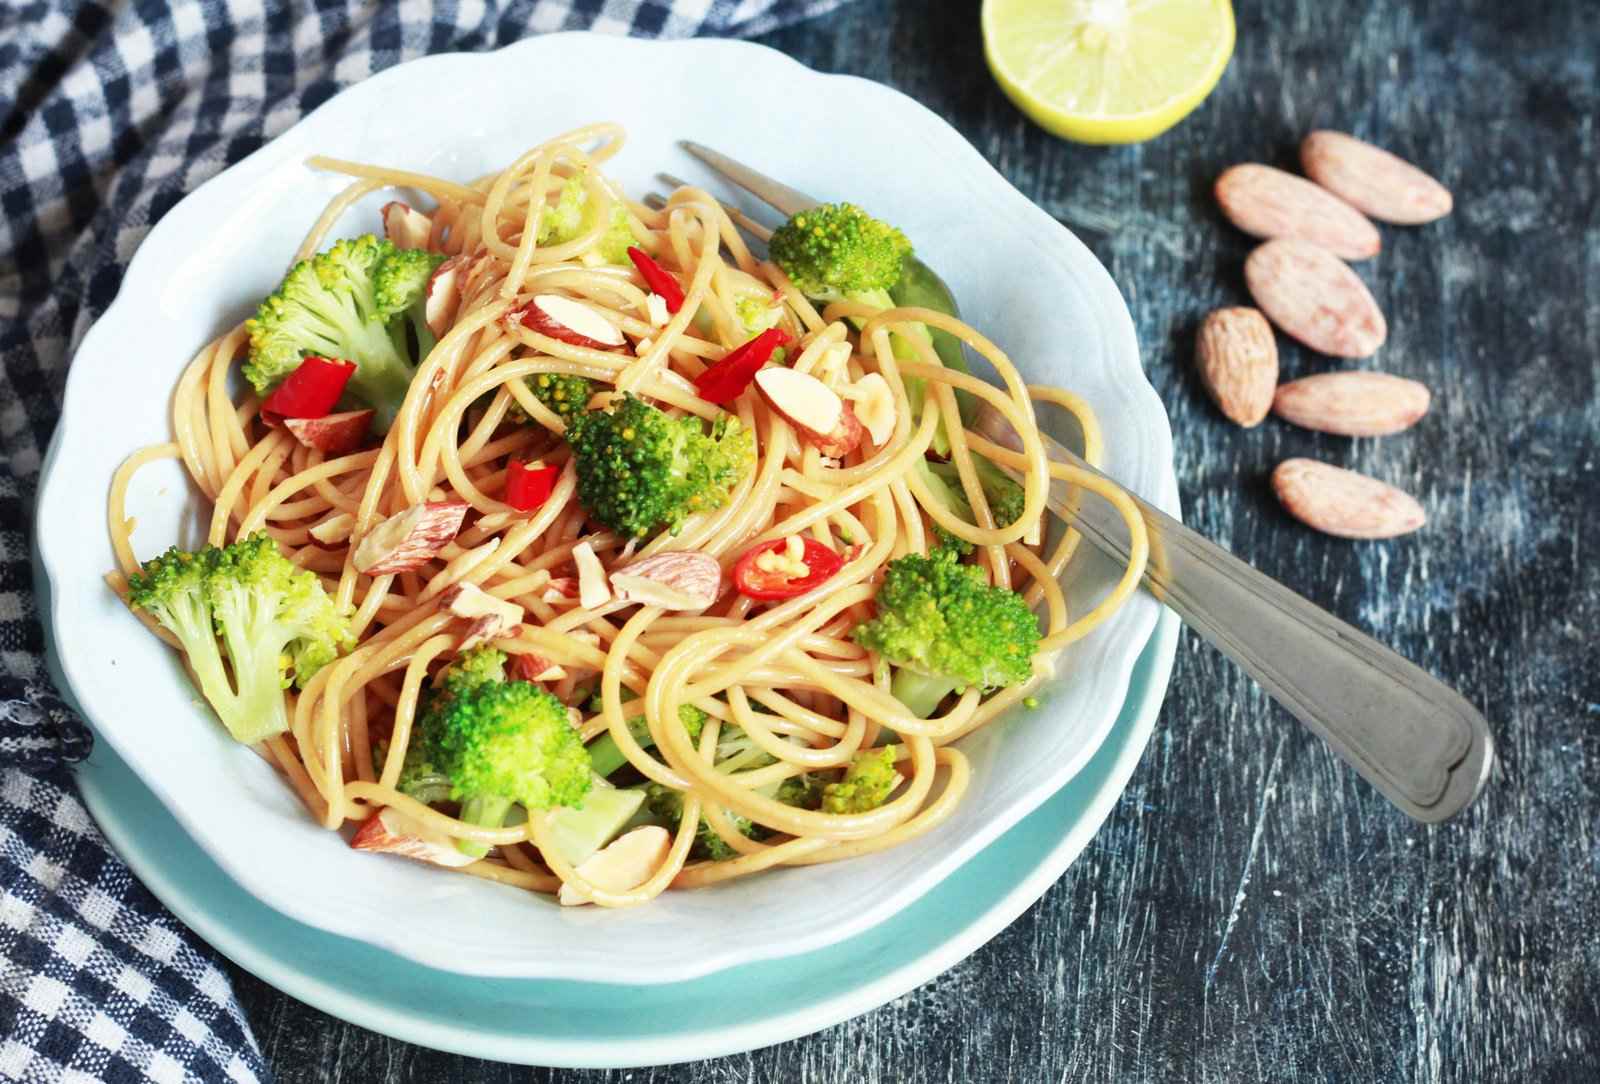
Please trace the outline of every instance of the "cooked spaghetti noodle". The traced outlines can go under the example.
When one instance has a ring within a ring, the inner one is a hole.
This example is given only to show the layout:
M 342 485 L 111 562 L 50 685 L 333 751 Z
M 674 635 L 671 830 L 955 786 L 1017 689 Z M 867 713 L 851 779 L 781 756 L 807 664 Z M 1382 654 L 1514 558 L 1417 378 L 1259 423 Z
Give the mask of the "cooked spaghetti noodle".
M 501 172 L 468 183 L 320 158 L 311 164 L 357 178 L 318 218 L 298 256 L 314 254 L 354 202 L 381 188 L 406 187 L 433 198 L 425 246 L 460 261 L 460 307 L 420 366 L 382 445 L 329 458 L 261 419 L 257 396 L 231 397 L 228 378 L 249 337 L 239 326 L 205 347 L 186 368 L 172 396 L 172 442 L 135 453 L 113 478 L 108 519 L 120 570 L 107 579 L 122 596 L 139 568 L 124 503 L 130 475 L 148 460 L 177 456 L 213 508 L 208 541 L 219 546 L 263 530 L 352 614 L 355 646 L 288 697 L 290 728 L 258 747 L 328 829 L 388 807 L 433 838 L 476 840 L 493 848 L 462 871 L 542 893 L 567 886 L 601 906 L 639 905 L 668 888 L 698 887 L 776 867 L 848 859 L 900 844 L 946 821 L 968 787 L 970 766 L 953 742 L 1007 712 L 1052 673 L 1056 654 L 1106 619 L 1138 585 L 1146 553 L 1142 522 L 1124 493 L 1095 476 L 1046 458 L 1033 403 L 1060 405 L 1078 418 L 1090 463 L 1101 457 L 1100 428 L 1084 402 L 1066 391 L 1026 385 L 1003 351 L 959 320 L 925 308 L 881 310 L 843 301 L 817 309 L 774 264 L 753 256 L 726 211 L 703 190 L 679 189 L 661 210 L 624 202 L 633 236 L 681 284 L 685 302 L 666 321 L 633 271 L 592 257 L 618 196 L 597 168 L 623 146 L 620 127 L 595 124 L 534 147 Z M 582 678 L 592 674 L 600 708 L 575 721 L 585 742 L 607 732 L 640 778 L 683 792 L 681 817 L 664 858 L 638 885 L 620 889 L 590 882 L 559 855 L 545 812 L 507 828 L 472 825 L 396 790 L 420 698 L 469 633 L 467 624 L 441 602 L 458 582 L 524 607 L 525 621 L 495 647 L 560 668 L 550 690 L 569 704 L 592 703 Z M 770 298 L 793 341 L 789 365 L 839 386 L 878 372 L 894 395 L 893 433 L 831 461 L 751 390 L 729 408 L 755 436 L 757 459 L 724 504 L 639 544 L 593 524 L 581 506 L 563 419 L 530 391 L 529 376 L 575 374 L 607 386 L 591 407 L 629 391 L 673 413 L 714 419 L 723 411 L 698 396 L 693 380 L 748 337 L 734 314 L 744 298 Z M 992 583 L 1020 591 L 1045 622 L 1031 680 L 992 693 L 969 687 L 931 719 L 913 716 L 890 692 L 888 668 L 849 636 L 872 613 L 875 587 L 889 561 L 930 549 L 934 526 L 972 544 Z M 555 586 L 573 577 L 574 548 L 585 542 L 610 571 L 659 551 L 699 551 L 727 568 L 752 545 L 799 535 L 845 555 L 843 568 L 818 589 L 769 605 L 727 590 L 703 613 L 671 612 L 614 598 L 591 608 Z M 1053 478 L 1111 502 L 1127 520 L 1135 554 L 1116 586 L 1090 612 L 1071 617 L 1058 581 L 1078 542 L 1070 529 L 1048 543 L 1035 542 Z M 451 499 L 470 505 L 468 525 L 423 568 L 375 577 L 358 572 L 352 553 L 378 523 L 420 503 Z M 877 808 L 843 814 L 785 804 L 769 796 L 773 785 L 804 772 L 834 772 L 889 740 L 903 781 Z M 622 351 L 567 344 L 508 318 L 538 292 L 579 300 L 627 337 Z M 994 365 L 1000 387 L 942 366 L 926 341 L 897 358 L 890 333 L 911 321 L 950 332 Z M 942 421 L 976 526 L 933 499 L 916 471 Z M 595 224 L 562 244 L 538 244 L 540 221 L 572 178 L 582 183 Z M 996 526 L 974 468 L 976 453 L 1015 471 L 1025 491 L 1021 517 Z M 530 513 L 504 502 L 511 457 L 560 466 L 551 496 Z M 1021 439 L 1015 453 L 963 428 L 956 391 L 975 396 L 1005 417 Z M 719 729 L 735 725 L 767 754 L 765 766 L 730 774 L 714 763 Z M 689 861 L 702 819 L 735 854 L 720 861 Z M 686 703 L 709 717 L 698 743 L 673 721 Z M 906 380 L 922 380 L 935 407 L 914 415 Z M 628 721 L 643 712 L 655 748 L 636 740 Z M 734 816 L 763 827 L 758 839 L 739 829 Z

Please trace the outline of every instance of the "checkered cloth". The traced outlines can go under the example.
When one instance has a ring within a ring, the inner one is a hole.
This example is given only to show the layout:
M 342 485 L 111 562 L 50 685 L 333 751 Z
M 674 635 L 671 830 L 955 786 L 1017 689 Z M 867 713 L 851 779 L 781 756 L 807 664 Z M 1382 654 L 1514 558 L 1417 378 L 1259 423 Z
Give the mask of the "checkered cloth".
M 112 853 L 75 794 L 68 765 L 88 755 L 90 734 L 49 688 L 40 663 L 42 636 L 34 606 L 25 533 L 43 450 L 55 425 L 68 359 L 90 323 L 110 305 L 128 260 L 153 223 L 193 188 L 271 139 L 344 86 L 405 59 L 431 52 L 491 49 L 537 32 L 579 28 L 640 35 L 755 34 L 835 8 L 845 0 L 524 0 L 508 3 L 326 0 L 286 5 L 237 0 L 11 0 L 0 8 L 0 546 L 0 1079 L 21 1081 L 266 1080 L 271 1078 L 216 955 L 163 909 Z

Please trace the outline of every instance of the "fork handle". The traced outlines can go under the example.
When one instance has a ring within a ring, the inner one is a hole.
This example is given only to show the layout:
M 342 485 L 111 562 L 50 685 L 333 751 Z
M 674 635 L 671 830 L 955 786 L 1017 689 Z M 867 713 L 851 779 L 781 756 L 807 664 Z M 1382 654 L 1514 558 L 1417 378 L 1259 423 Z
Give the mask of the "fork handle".
M 1464 809 L 1481 792 L 1493 762 L 1493 742 L 1486 720 L 1465 698 L 1400 655 L 1272 579 L 1132 494 L 1149 531 L 1150 557 L 1143 585 L 1203 638 L 1236 663 L 1400 809 L 1423 823 L 1442 821 Z M 1048 507 L 1103 552 L 1125 562 L 1131 543 L 1126 522 L 1106 501 L 1087 500 L 1067 482 L 1054 481 Z M 975 429 L 998 444 L 1020 451 L 1020 440 L 1004 417 L 987 405 L 979 411 Z M 1046 453 L 1060 461 L 1101 473 L 1045 434 Z

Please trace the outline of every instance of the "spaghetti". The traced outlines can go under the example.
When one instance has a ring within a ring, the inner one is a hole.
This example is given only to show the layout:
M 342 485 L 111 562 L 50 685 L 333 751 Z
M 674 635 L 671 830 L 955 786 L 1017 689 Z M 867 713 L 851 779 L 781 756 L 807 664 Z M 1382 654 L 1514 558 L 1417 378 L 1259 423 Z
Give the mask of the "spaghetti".
M 357 199 L 384 188 L 409 187 L 434 199 L 424 244 L 460 266 L 460 305 L 421 364 L 381 445 L 329 457 L 262 420 L 258 396 L 231 397 L 228 376 L 248 342 L 242 325 L 207 345 L 184 370 L 172 397 L 172 442 L 136 452 L 113 478 L 108 514 L 119 569 L 107 580 L 124 598 L 139 569 L 124 501 L 131 474 L 153 458 L 178 457 L 212 508 L 208 541 L 219 546 L 263 530 L 349 612 L 356 645 L 289 696 L 289 729 L 257 747 L 329 830 L 388 809 L 430 838 L 479 841 L 493 849 L 461 871 L 541 893 L 567 889 L 604 907 L 640 904 L 670 888 L 692 888 L 780 867 L 860 857 L 927 833 L 949 817 L 969 784 L 969 763 L 953 742 L 1005 713 L 1052 673 L 1056 654 L 1106 619 L 1134 590 L 1144 569 L 1144 526 L 1125 494 L 1095 476 L 1046 458 L 1033 403 L 1062 406 L 1079 420 L 1091 464 L 1101 458 L 1100 428 L 1084 402 L 1066 391 L 1026 385 L 1003 351 L 956 318 L 924 308 L 874 309 L 852 301 L 816 307 L 777 266 L 752 254 L 725 210 L 703 190 L 680 188 L 659 211 L 621 199 L 597 169 L 623 146 L 622 129 L 602 123 L 539 144 L 501 172 L 467 183 L 322 158 L 311 164 L 357 178 L 317 219 L 297 258 L 311 256 Z M 508 827 L 474 826 L 396 789 L 421 698 L 469 632 L 442 600 L 460 583 L 522 607 L 527 619 L 495 647 L 560 669 L 550 691 L 580 710 L 576 725 L 584 742 L 608 733 L 640 779 L 682 792 L 681 817 L 664 856 L 637 885 L 596 884 L 561 856 L 545 812 Z M 725 504 L 645 541 L 596 527 L 580 504 L 565 423 L 528 385 L 542 374 L 585 377 L 603 387 L 591 408 L 631 392 L 674 414 L 714 420 L 724 411 L 697 395 L 694 380 L 749 337 L 737 314 L 752 299 L 766 300 L 794 345 L 788 364 L 840 388 L 879 373 L 893 396 L 894 427 L 882 441 L 830 460 L 751 389 L 727 408 L 755 436 L 756 458 Z M 891 560 L 930 550 L 935 528 L 971 544 L 991 581 L 1043 608 L 1044 628 L 1029 680 L 992 693 L 969 687 L 930 719 L 914 716 L 891 694 L 888 667 L 852 639 Z M 608 571 L 663 551 L 707 553 L 726 570 L 752 546 L 797 535 L 845 556 L 842 568 L 817 589 L 770 604 L 727 590 L 702 613 L 671 612 L 614 598 L 590 607 L 561 589 L 584 542 Z M 1074 620 L 1058 583 L 1079 539 L 1069 529 L 1048 544 L 1035 542 L 1052 478 L 1113 502 L 1134 537 L 1134 557 L 1109 595 Z M 465 501 L 471 519 L 423 568 L 369 577 L 356 569 L 356 546 L 382 522 L 425 501 Z M 776 801 L 773 786 L 804 773 L 839 774 L 863 749 L 891 747 L 901 784 L 876 808 L 840 814 Z M 579 301 L 625 336 L 623 350 L 562 342 L 510 318 L 537 293 Z M 681 284 L 682 303 L 666 318 L 639 274 L 595 257 L 607 224 L 623 215 L 639 245 Z M 935 498 L 917 470 L 942 422 L 975 525 Z M 994 365 L 1000 387 L 942 366 L 930 344 L 895 332 L 913 321 L 951 333 Z M 997 526 L 974 467 L 979 455 L 1021 476 L 1022 515 Z M 505 503 L 511 459 L 560 467 L 549 497 L 530 513 Z M 562 243 L 538 243 L 562 187 L 580 183 L 593 223 Z M 1015 453 L 962 428 L 958 391 L 999 411 L 1021 437 Z M 724 772 L 715 760 L 719 732 L 737 726 L 765 756 L 753 770 Z M 719 861 L 690 860 L 702 820 L 733 853 Z M 708 717 L 698 743 L 675 721 L 687 703 Z M 921 381 L 935 409 L 913 410 L 906 381 Z M 642 712 L 653 749 L 628 726 Z M 169 644 L 176 640 L 135 610 Z

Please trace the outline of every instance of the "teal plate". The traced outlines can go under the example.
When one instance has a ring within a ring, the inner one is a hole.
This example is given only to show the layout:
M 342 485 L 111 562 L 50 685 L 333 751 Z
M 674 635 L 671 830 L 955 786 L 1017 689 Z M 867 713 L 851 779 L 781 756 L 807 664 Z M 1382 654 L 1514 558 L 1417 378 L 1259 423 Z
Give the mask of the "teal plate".
M 877 1007 L 944 972 L 992 938 L 1041 896 L 1079 854 L 1110 813 L 1148 743 L 1171 672 L 1180 623 L 1166 610 L 1134 669 L 1122 713 L 1097 753 L 1066 787 L 895 918 L 846 941 L 808 954 L 741 966 L 682 983 L 640 986 L 478 978 L 431 969 L 369 945 L 296 923 L 247 894 L 196 845 L 105 741 L 77 771 L 83 797 L 110 841 L 149 889 L 193 930 L 236 964 L 287 994 L 353 1024 L 436 1049 L 502 1061 L 563 1067 L 608 1068 L 661 1064 L 737 1053 L 806 1035 Z M 687 1004 L 718 1004 L 714 1025 L 682 1011 Z M 49 662 L 58 680 L 52 633 Z

